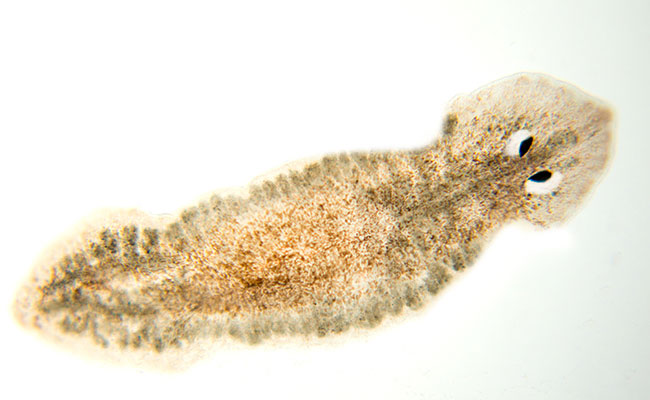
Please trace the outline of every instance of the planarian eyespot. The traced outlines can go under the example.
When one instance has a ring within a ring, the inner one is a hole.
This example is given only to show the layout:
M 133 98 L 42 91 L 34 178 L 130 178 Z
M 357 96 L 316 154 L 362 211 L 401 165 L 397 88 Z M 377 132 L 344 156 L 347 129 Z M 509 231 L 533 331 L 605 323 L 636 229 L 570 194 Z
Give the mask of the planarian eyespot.
M 527 129 L 523 129 L 515 132 L 508 140 L 504 149 L 504 153 L 509 156 L 516 156 L 523 157 L 529 150 L 532 145 L 534 139 L 531 133 Z
M 533 137 L 531 136 L 522 141 L 519 148 L 519 156 L 522 157 L 527 153 L 531 146 L 533 142 Z
M 528 178 L 525 183 L 525 188 L 527 193 L 538 194 L 549 194 L 553 193 L 558 194 L 556 190 L 562 180 L 562 174 L 556 171 L 552 172 L 548 170 L 542 170 L 535 173 Z
M 534 174 L 528 178 L 530 181 L 537 182 L 545 182 L 551 178 L 553 173 L 547 170 L 543 170 Z

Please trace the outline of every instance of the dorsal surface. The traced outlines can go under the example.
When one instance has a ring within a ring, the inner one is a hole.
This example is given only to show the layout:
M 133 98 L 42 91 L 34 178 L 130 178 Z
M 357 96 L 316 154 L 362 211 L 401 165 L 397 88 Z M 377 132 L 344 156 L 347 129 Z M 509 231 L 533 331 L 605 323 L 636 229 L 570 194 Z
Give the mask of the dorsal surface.
M 33 275 L 17 295 L 15 311 L 19 322 L 56 338 L 73 338 L 101 348 L 155 353 L 188 348 L 195 342 L 227 335 L 254 343 L 274 335 L 342 333 L 352 327 L 371 327 L 407 308 L 417 308 L 472 262 L 492 235 L 506 223 L 520 219 L 545 227 L 570 218 L 605 169 L 613 143 L 612 112 L 605 104 L 570 85 L 542 75 L 520 73 L 453 100 L 444 119 L 442 135 L 430 145 L 409 151 L 331 154 L 298 170 L 291 170 L 249 187 L 246 196 L 218 196 L 182 211 L 172 222 L 154 217 L 117 212 L 92 227 L 36 267 Z

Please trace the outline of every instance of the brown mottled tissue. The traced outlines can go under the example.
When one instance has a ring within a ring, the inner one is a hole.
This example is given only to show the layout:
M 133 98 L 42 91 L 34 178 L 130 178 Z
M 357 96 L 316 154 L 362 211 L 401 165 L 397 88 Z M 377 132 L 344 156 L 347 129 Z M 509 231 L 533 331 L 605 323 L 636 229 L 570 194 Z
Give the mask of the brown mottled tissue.
M 571 216 L 605 171 L 613 145 L 613 113 L 607 105 L 568 84 L 540 74 L 517 74 L 452 100 L 444 116 L 440 137 L 425 147 L 406 151 L 336 153 L 300 167 L 289 167 L 230 196 L 216 194 L 168 219 L 131 211 L 112 211 L 88 222 L 45 254 L 16 296 L 14 312 L 19 323 L 79 352 L 91 349 L 102 356 L 131 354 L 158 357 L 187 354 L 197 348 L 232 339 L 252 343 L 284 337 L 337 335 L 353 329 L 374 327 L 408 309 L 418 309 L 476 259 L 482 248 L 503 225 L 519 219 L 544 227 L 559 223 Z

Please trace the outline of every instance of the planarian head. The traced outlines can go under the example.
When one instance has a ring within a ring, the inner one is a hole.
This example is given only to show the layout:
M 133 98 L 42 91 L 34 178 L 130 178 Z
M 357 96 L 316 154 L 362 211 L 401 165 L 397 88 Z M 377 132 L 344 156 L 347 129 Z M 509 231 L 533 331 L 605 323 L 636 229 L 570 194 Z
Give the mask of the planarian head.
M 446 152 L 446 162 L 471 175 L 479 196 L 494 202 L 506 219 L 524 218 L 537 225 L 546 226 L 562 221 L 569 217 L 603 174 L 613 150 L 613 117 L 611 108 L 577 88 L 544 75 L 534 74 L 519 74 L 496 82 L 468 95 L 457 98 L 451 103 L 443 129 L 441 144 Z

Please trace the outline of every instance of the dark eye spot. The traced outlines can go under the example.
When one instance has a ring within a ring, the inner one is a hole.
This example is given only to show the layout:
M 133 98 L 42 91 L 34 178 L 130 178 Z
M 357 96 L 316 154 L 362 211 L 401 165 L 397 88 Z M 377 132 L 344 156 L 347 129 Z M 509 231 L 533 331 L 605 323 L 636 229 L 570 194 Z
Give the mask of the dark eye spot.
M 506 156 L 516 157 L 517 156 L 522 157 L 528 152 L 531 147 L 534 140 L 533 136 L 529 130 L 525 129 L 521 129 L 511 134 L 507 140 L 503 150 Z
M 535 182 L 545 182 L 549 179 L 551 178 L 552 174 L 553 173 L 547 170 L 543 170 L 543 171 L 538 172 L 529 177 L 528 180 Z
M 533 137 L 531 136 L 522 141 L 519 148 L 519 153 L 520 157 L 522 157 L 527 153 L 531 146 L 533 142 Z

